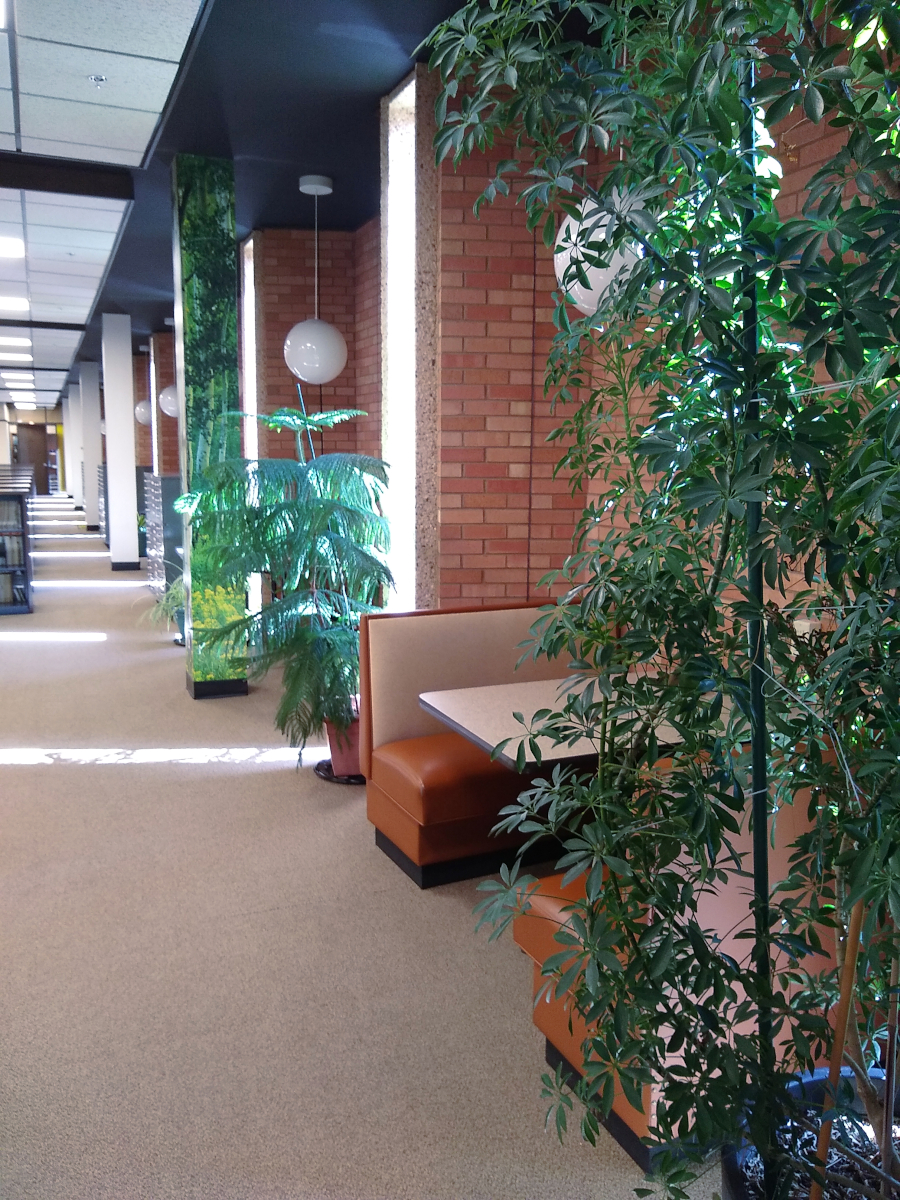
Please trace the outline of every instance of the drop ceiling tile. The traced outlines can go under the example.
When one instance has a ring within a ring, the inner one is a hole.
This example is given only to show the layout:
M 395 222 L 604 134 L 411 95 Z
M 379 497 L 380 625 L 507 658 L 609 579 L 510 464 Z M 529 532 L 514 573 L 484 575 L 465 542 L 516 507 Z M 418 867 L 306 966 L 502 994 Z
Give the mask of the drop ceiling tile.
M 96 296 L 96 286 L 81 287 L 74 285 L 59 285 L 49 288 L 37 286 L 31 281 L 29 289 L 32 304 L 39 303 L 52 303 L 56 298 L 65 303 L 91 303 Z
M 21 197 L 22 193 L 18 189 L 0 188 L 0 200 L 7 201 L 18 201 Z
M 4 285 L 9 282 L 15 281 L 24 285 L 27 281 L 28 277 L 26 267 L 26 263 L 24 259 L 0 259 L 0 280 Z
M 57 140 L 63 130 L 66 134 L 66 141 L 85 146 L 95 146 L 141 153 L 146 146 L 158 119 L 155 113 L 22 94 L 19 99 L 22 137 Z
M 161 113 L 178 69 L 175 63 L 106 52 L 18 37 L 19 93 L 59 98 L 99 105 Z M 99 87 L 90 81 L 89 76 L 103 76 L 107 80 Z
M 105 231 L 113 234 L 117 232 L 122 219 L 121 212 L 83 208 L 72 208 L 63 204 L 43 203 L 26 199 L 26 217 L 30 227 L 41 226 L 49 226 L 61 228 Z M 3 207 L 0 203 L 0 219 L 4 219 L 3 214 Z
M 143 150 L 139 151 L 124 150 L 87 144 L 81 144 L 27 136 L 23 134 L 21 140 L 23 152 L 48 156 L 134 166 L 139 166 L 143 157 Z
M 16 221 L 21 222 L 21 204 L 17 193 L 13 193 L 15 199 L 6 199 L 0 198 L 0 220 L 5 221 Z
M 0 236 L 9 237 L 22 237 L 22 225 L 21 221 L 0 219 Z
M 33 342 L 32 351 L 35 368 L 43 367 L 61 369 L 67 371 L 81 339 L 81 331 L 37 330 L 30 331 Z
M 81 0 L 76 4 L 69 0 L 16 0 L 16 25 L 18 33 L 22 36 L 164 59 L 177 63 L 181 58 L 200 6 L 200 0 L 141 0 Z
M 67 273 L 73 273 L 65 269 L 67 264 L 77 265 L 82 264 L 87 265 L 89 271 L 97 268 L 104 269 L 109 256 L 109 250 L 95 248 L 55 246 L 43 244 L 38 244 L 28 256 L 29 264 L 33 264 L 36 269 L 63 270 Z
M 40 203 L 56 206 L 62 205 L 67 209 L 85 209 L 123 213 L 132 202 L 105 198 L 70 194 L 60 195 L 51 194 L 44 192 L 26 190 L 12 193 L 17 198 L 20 194 L 24 199 L 27 205 L 34 203 Z
M 59 390 L 65 384 L 67 373 L 63 370 L 48 370 L 34 369 L 35 386 L 39 389 L 54 389 Z
M 44 275 L 90 278 L 99 283 L 105 269 L 106 258 L 97 255 L 95 260 L 88 261 L 84 257 L 65 252 L 51 257 L 46 253 L 31 253 L 28 258 L 29 272 Z
M 2 32 L 0 35 L 0 88 L 8 89 L 12 87 L 10 66 L 8 33 Z
M 76 251 L 84 250 L 101 251 L 109 255 L 115 240 L 115 234 L 110 232 L 67 228 L 56 228 L 51 226 L 33 225 L 29 223 L 27 229 L 27 244 L 29 251 L 33 248 L 39 253 L 44 250 L 52 251 L 57 248 L 70 249 Z
M 29 268 L 28 277 L 32 287 L 44 291 L 61 286 L 72 286 L 79 287 L 96 292 L 102 274 L 98 275 L 50 272 L 51 271 L 36 271 Z
M 0 92 L 0 131 L 14 136 L 15 128 L 15 124 L 13 104 L 13 93 L 5 86 Z
M 16 143 L 14 134 L 0 133 L 0 150 L 16 151 Z

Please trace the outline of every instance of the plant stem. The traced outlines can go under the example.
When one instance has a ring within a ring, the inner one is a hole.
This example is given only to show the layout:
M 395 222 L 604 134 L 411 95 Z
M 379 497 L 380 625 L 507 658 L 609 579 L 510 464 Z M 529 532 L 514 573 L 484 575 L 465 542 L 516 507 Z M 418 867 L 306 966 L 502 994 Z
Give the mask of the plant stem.
M 854 906 L 844 947 L 844 960 L 841 975 L 840 995 L 835 1022 L 835 1038 L 830 1062 L 827 1103 L 835 1104 L 854 989 L 857 957 L 864 907 L 861 899 Z M 831 1135 L 832 1119 L 822 1121 L 819 1132 L 815 1162 L 821 1172 L 825 1174 Z M 810 1188 L 810 1200 L 822 1200 L 822 1185 L 814 1178 Z
M 889 942 L 892 953 L 890 980 L 890 991 L 886 1054 L 884 1101 L 884 1116 L 881 1140 L 882 1169 L 887 1173 L 893 1154 L 893 1131 L 894 1097 L 896 1089 L 896 1066 L 898 1019 L 898 1001 L 897 990 L 900 983 L 900 960 L 894 938 Z M 892 1184 L 886 1180 L 882 1181 L 882 1194 L 885 1200 L 889 1200 L 892 1190 Z

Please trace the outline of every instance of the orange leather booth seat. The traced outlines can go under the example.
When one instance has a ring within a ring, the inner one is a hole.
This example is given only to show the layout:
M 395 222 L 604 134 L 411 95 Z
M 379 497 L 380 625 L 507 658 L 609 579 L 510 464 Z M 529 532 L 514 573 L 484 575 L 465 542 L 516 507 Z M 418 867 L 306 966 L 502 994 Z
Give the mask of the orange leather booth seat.
M 504 852 L 523 841 L 518 836 L 492 837 L 491 833 L 501 811 L 530 781 L 491 759 L 487 752 L 426 713 L 419 704 L 420 693 L 560 677 L 566 666 L 543 659 L 516 666 L 540 603 L 445 610 L 372 614 L 362 618 L 360 644 L 360 761 L 367 783 L 367 816 L 376 829 L 376 844 L 422 887 L 496 871 Z
M 555 933 L 568 922 L 567 905 L 584 898 L 584 877 L 562 887 L 563 874 L 555 874 L 543 878 L 531 899 L 531 910 L 516 918 L 513 924 L 513 939 L 533 961 L 533 994 L 536 999 L 532 1022 L 567 1064 L 581 1074 L 584 1058 L 583 1047 L 588 1031 L 569 994 L 556 999 L 550 990 L 537 1000 L 539 991 L 549 982 L 542 972 L 544 962 L 563 948 L 554 938 Z M 654 1099 L 652 1086 L 644 1089 L 642 1113 L 634 1109 L 617 1085 L 610 1119 L 606 1123 L 609 1131 L 644 1170 L 650 1168 L 649 1150 L 639 1140 L 647 1135 Z
M 371 778 L 367 780 L 367 804 L 369 819 L 416 864 L 425 865 L 481 854 L 488 848 L 499 849 L 520 843 L 520 837 L 493 838 L 489 835 L 501 807 L 513 801 L 528 782 L 499 763 L 492 762 L 488 754 L 458 734 L 449 732 L 390 743 L 372 752 Z

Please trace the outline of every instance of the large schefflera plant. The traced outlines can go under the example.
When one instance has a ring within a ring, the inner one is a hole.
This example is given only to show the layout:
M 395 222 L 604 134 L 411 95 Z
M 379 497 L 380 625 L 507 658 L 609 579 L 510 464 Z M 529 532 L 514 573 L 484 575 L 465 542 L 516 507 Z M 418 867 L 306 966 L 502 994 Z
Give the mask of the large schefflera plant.
M 569 2 L 565 0 L 474 0 L 431 34 L 431 63 L 441 76 L 437 158 L 490 152 L 496 165 L 475 208 L 513 191 L 550 248 L 565 215 L 579 222 L 565 284 L 590 286 L 589 269 L 628 262 L 601 294 L 595 315 L 579 320 L 561 292 L 546 386 L 559 415 L 560 468 L 588 498 L 565 571 L 566 601 L 543 615 L 532 653 L 568 656 L 584 685 L 559 712 L 538 714 L 536 729 L 562 740 L 589 735 L 599 754 L 594 772 L 554 769 L 504 815 L 504 826 L 560 838 L 567 879 L 583 877 L 585 898 L 570 911 L 549 985 L 571 993 L 592 1034 L 584 1046 L 584 1131 L 592 1137 L 618 1083 L 638 1108 L 645 1084 L 658 1084 L 654 1137 L 692 1156 L 746 1134 L 763 1156 L 766 1194 L 773 1195 L 803 1169 L 822 1182 L 822 1170 L 801 1143 L 778 1135 L 788 1112 L 806 1121 L 787 1085 L 832 1054 L 838 993 L 861 1017 L 849 1023 L 845 1052 L 875 1125 L 885 1116 L 866 1070 L 880 1057 L 894 1064 L 900 882 L 900 755 L 897 600 L 900 583 L 900 410 L 896 351 L 900 332 L 899 21 L 890 3 Z M 828 140 L 834 155 L 805 182 L 803 212 L 781 215 L 771 139 L 802 124 Z M 810 830 L 794 844 L 789 878 L 769 882 L 767 818 L 791 801 L 804 805 Z M 726 953 L 698 915 L 702 900 L 741 888 L 749 907 L 742 952 Z M 499 929 L 527 907 L 532 881 L 514 876 L 490 887 L 481 914 Z M 545 1081 L 561 1126 L 570 1102 L 558 1079 Z M 889 1136 L 881 1148 L 884 1173 L 900 1178 Z M 755 811 L 752 857 L 737 849 Z

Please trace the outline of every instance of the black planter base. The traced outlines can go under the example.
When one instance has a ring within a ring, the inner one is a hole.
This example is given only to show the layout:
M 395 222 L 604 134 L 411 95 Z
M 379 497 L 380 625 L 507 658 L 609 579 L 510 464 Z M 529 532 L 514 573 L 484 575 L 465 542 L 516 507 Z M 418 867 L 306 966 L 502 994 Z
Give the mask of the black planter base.
M 364 786 L 366 782 L 365 776 L 361 774 L 335 775 L 330 758 L 315 764 L 313 768 L 315 774 L 320 778 L 328 782 L 343 785 Z
M 247 679 L 200 681 L 196 681 L 188 674 L 187 679 L 187 689 L 193 699 L 221 698 L 235 696 L 246 696 L 249 692 Z
M 436 863 L 421 865 L 414 862 L 380 830 L 375 829 L 375 844 L 422 890 L 446 884 L 480 877 L 496 873 L 502 865 L 511 865 L 516 859 L 515 847 Z M 531 865 L 548 862 L 559 855 L 559 843 L 538 843 L 523 858 L 523 865 Z

